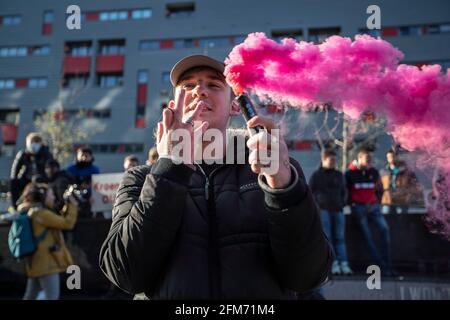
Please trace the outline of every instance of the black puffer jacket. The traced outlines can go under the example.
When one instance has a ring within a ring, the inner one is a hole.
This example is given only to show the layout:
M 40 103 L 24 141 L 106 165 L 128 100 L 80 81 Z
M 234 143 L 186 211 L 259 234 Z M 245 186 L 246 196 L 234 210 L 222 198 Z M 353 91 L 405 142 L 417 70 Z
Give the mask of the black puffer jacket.
M 347 202 L 347 192 L 344 175 L 339 171 L 335 169 L 326 169 L 321 167 L 311 175 L 309 185 L 311 190 L 319 207 L 322 209 L 334 212 L 340 212 Z
M 151 299 L 295 299 L 294 291 L 303 292 L 316 287 L 327 279 L 331 258 L 329 247 L 323 233 L 315 202 L 307 186 L 300 166 L 293 160 L 293 181 L 287 189 L 279 190 L 270 189 L 264 181 L 252 172 L 248 164 L 236 165 L 224 165 L 213 171 L 207 179 L 199 168 L 195 171 L 183 165 L 174 165 L 171 160 L 162 158 L 152 166 L 135 167 L 126 173 L 116 196 L 111 227 L 100 253 L 100 265 L 102 270 L 113 283 L 130 293 L 144 292 Z

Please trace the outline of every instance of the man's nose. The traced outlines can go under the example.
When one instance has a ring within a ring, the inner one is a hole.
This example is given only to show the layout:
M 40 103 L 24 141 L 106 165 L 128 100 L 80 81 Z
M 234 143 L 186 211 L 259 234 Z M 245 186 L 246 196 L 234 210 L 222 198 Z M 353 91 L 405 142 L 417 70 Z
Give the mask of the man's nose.
M 207 95 L 207 91 L 205 85 L 201 83 L 197 84 L 193 91 L 194 98 L 195 97 L 206 97 Z

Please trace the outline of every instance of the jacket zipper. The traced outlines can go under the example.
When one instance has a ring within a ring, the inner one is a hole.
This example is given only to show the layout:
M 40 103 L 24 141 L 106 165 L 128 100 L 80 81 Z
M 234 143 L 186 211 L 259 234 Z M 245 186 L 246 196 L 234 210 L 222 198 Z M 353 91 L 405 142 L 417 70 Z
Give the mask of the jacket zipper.
M 211 189 L 210 181 L 215 172 L 224 166 L 219 167 L 214 169 L 208 176 L 204 171 L 199 164 L 196 164 L 202 173 L 205 178 L 205 197 L 207 201 L 208 205 L 208 214 L 209 236 L 208 250 L 209 272 L 210 294 L 211 299 L 220 299 L 220 277 L 219 270 L 220 272 L 219 264 L 219 248 L 218 243 L 216 213 L 214 199 L 214 190 Z

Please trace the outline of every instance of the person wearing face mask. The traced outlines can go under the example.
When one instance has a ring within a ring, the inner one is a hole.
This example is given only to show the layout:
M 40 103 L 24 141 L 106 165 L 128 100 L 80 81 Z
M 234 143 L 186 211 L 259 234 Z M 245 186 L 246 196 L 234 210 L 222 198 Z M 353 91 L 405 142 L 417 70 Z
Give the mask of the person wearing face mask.
M 100 173 L 99 168 L 95 165 L 93 163 L 95 159 L 94 159 L 92 151 L 89 147 L 82 147 L 77 150 L 76 154 L 75 163 L 67 168 L 67 172 L 71 174 L 74 178 L 76 183 L 81 190 L 85 190 L 84 197 L 85 201 L 81 202 L 79 210 L 80 216 L 86 217 L 91 216 L 91 209 L 90 200 L 92 192 L 91 187 L 91 179 L 92 175 Z
M 46 180 L 45 169 L 45 165 L 47 161 L 53 159 L 48 147 L 43 143 L 43 139 L 39 133 L 33 132 L 26 136 L 26 148 L 18 152 L 12 165 L 10 179 L 11 179 L 10 183 L 12 198 L 12 207 L 17 208 L 17 202 L 25 186 L 32 181 L 39 181 L 43 182 Z
M 32 182 L 26 186 L 22 195 L 22 200 L 18 208 L 19 213 L 25 211 L 31 219 L 33 235 L 39 240 L 36 251 L 30 256 L 25 258 L 25 266 L 26 274 L 28 278 L 25 293 L 23 297 L 24 300 L 32 300 L 37 299 L 39 293 L 42 289 L 45 300 L 55 300 L 59 299 L 60 289 L 60 282 L 59 273 L 66 271 L 67 267 L 74 263 L 71 254 L 66 246 L 60 230 L 69 230 L 73 228 L 77 219 L 77 202 L 72 195 L 68 196 L 65 204 L 58 214 L 54 211 L 54 206 L 55 196 L 53 190 L 47 184 Z

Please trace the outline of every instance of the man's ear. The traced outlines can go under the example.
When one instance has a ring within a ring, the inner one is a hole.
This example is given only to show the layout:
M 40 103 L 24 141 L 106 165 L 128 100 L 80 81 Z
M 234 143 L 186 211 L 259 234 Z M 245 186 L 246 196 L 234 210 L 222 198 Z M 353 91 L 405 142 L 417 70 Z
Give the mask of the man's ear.
M 230 114 L 230 116 L 236 116 L 240 114 L 241 112 L 241 110 L 239 104 L 236 100 L 233 99 L 231 103 Z

